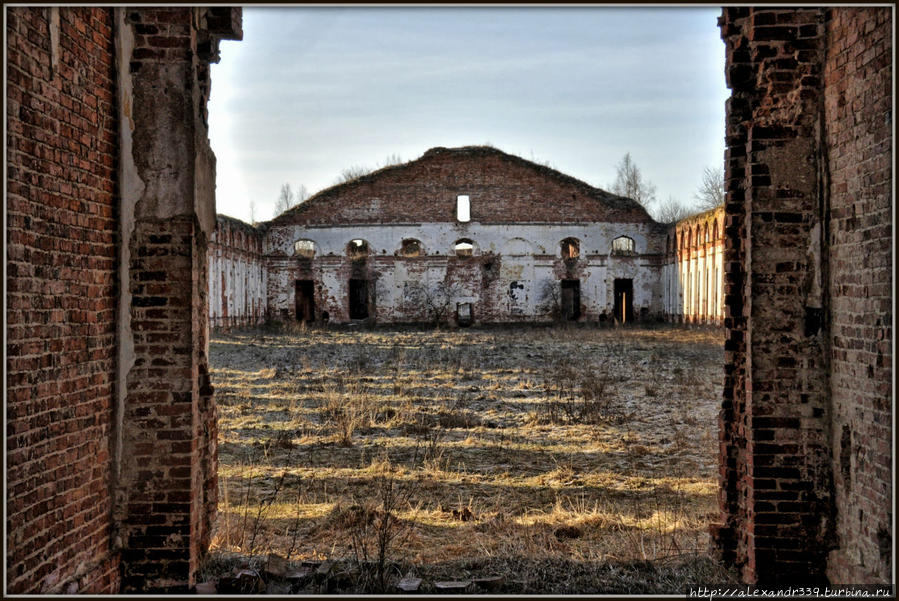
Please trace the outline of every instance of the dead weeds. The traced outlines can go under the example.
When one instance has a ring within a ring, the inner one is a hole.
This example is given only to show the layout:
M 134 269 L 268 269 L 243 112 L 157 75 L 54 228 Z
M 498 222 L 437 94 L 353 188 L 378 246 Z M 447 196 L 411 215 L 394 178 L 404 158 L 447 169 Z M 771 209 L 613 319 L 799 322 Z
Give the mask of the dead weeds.
M 506 592 L 618 592 L 631 573 L 629 566 L 653 565 L 655 582 L 629 592 L 679 592 L 690 578 L 666 567 L 670 558 L 689 558 L 692 566 L 702 565 L 708 546 L 707 523 L 716 509 L 716 433 L 722 383 L 723 342 L 721 331 L 664 327 L 642 329 L 532 328 L 438 331 L 405 328 L 359 331 L 332 329 L 258 330 L 213 336 L 210 348 L 219 417 L 220 504 L 213 546 L 215 553 L 276 553 L 296 561 L 350 561 L 361 591 L 391 591 L 391 582 L 411 571 L 432 581 L 465 562 L 519 561 L 517 583 L 506 582 Z M 577 565 L 618 566 L 591 584 L 563 571 Z

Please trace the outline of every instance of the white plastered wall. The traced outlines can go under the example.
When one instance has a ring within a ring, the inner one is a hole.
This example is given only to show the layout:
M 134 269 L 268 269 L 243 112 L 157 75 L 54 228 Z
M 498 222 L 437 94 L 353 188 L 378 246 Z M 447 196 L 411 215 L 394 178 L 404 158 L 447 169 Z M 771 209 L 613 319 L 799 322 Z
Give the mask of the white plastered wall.
M 267 232 L 264 253 L 272 258 L 268 263 L 269 273 L 268 302 L 273 314 L 278 315 L 294 306 L 293 287 L 289 281 L 295 241 L 311 240 L 317 249 L 313 261 L 319 310 L 327 310 L 332 318 L 346 313 L 347 283 L 348 278 L 346 248 L 350 240 L 361 239 L 367 243 L 370 255 L 365 265 L 375 278 L 376 319 L 381 322 L 414 320 L 421 317 L 409 304 L 404 291 L 408 281 L 432 287 L 453 279 L 453 302 L 472 302 L 476 316 L 487 316 L 486 321 L 534 320 L 547 317 L 545 285 L 558 286 L 562 267 L 561 240 L 576 238 L 581 246 L 577 267 L 582 313 L 586 319 L 594 319 L 604 313 L 610 315 L 614 301 L 611 282 L 616 278 L 633 279 L 633 312 L 654 315 L 663 313 L 661 267 L 656 259 L 662 251 L 662 241 L 644 224 L 581 223 L 493 224 L 466 223 L 395 224 L 317 227 L 289 226 L 273 227 Z M 634 241 L 634 256 L 616 256 L 611 253 L 612 239 L 625 235 Z M 454 243 L 461 239 L 471 240 L 475 245 L 474 257 L 468 264 L 454 257 Z M 425 257 L 406 259 L 400 253 L 403 239 L 415 239 L 421 242 Z M 480 267 L 490 256 L 498 257 L 500 266 L 496 278 L 485 282 Z

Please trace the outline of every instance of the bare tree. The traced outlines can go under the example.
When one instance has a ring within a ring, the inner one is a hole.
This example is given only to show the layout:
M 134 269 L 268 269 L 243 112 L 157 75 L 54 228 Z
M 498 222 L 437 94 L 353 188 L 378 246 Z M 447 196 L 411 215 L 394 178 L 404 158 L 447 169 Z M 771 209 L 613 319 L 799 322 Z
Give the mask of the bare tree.
M 343 169 L 335 180 L 335 184 L 340 184 L 352 181 L 369 174 L 376 170 L 381 169 L 386 167 L 403 163 L 402 157 L 394 153 L 387 156 L 382 164 L 377 164 L 375 168 L 371 168 L 364 166 L 356 165 Z
M 352 181 L 371 173 L 372 169 L 359 165 L 355 165 L 350 167 L 343 169 L 336 180 L 336 184 L 340 184 Z
M 384 161 L 378 168 L 382 168 L 394 165 L 398 165 L 403 163 L 403 159 L 396 153 L 392 153 L 386 157 Z
M 309 198 L 309 193 L 307 189 L 304 184 L 299 184 L 296 191 L 295 198 L 295 202 L 293 206 L 295 206 L 303 202 Z
M 562 315 L 562 308 L 561 291 L 557 281 L 552 279 L 548 279 L 543 281 L 541 289 L 541 301 L 538 310 L 545 314 L 555 321 L 559 320 Z
M 723 204 L 725 199 L 724 180 L 724 175 L 722 167 L 705 167 L 703 171 L 701 182 L 695 195 L 695 197 L 701 210 L 709 210 L 717 207 Z
M 432 325 L 436 326 L 447 321 L 453 312 L 453 300 L 461 294 L 461 287 L 456 284 L 450 284 L 446 282 L 439 282 L 434 285 L 430 285 L 417 281 L 408 281 L 406 287 L 404 305 L 407 313 L 423 312 Z
M 690 210 L 669 194 L 668 199 L 660 203 L 658 207 L 655 211 L 655 218 L 658 222 L 669 224 L 680 220 L 690 215 Z
M 616 182 L 611 186 L 611 191 L 618 195 L 633 199 L 644 208 L 648 210 L 649 206 L 656 201 L 656 186 L 644 179 L 640 170 L 633 161 L 628 151 L 616 166 L 617 172 Z
M 310 196 L 304 184 L 300 184 L 295 193 L 289 183 L 284 183 L 281 188 L 278 198 L 275 204 L 274 211 L 275 217 L 283 213 L 304 201 Z
M 297 201 L 293 204 L 295 206 L 306 200 L 309 196 L 309 192 L 303 184 L 300 184 L 297 188 Z
M 289 183 L 284 183 L 281 187 L 278 198 L 274 207 L 274 212 L 276 216 L 281 214 L 290 209 L 295 203 L 295 195 Z

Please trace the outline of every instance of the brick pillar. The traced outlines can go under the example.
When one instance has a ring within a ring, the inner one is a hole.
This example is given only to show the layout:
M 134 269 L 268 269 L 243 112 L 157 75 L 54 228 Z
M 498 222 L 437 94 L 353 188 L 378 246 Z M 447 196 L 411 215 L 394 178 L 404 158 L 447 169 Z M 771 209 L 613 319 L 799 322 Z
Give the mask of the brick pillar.
M 214 406 L 207 365 L 208 283 L 207 240 L 215 225 L 214 160 L 207 138 L 206 106 L 209 90 L 208 62 L 216 59 L 217 38 L 239 36 L 239 9 L 174 8 L 152 9 L 117 8 L 117 59 L 120 84 L 122 220 L 120 358 L 116 495 L 117 541 L 122 550 L 122 592 L 185 592 L 192 584 L 207 543 L 215 511 L 216 466 Z
M 732 92 L 727 109 L 725 279 L 726 375 L 721 421 L 721 509 L 724 522 L 713 531 L 724 558 L 741 566 L 744 580 L 761 584 L 811 583 L 823 581 L 826 555 L 831 545 L 831 469 L 829 459 L 828 323 L 827 262 L 821 247 L 826 235 L 828 205 L 824 186 L 822 73 L 825 35 L 823 10 L 725 8 L 720 23 L 727 53 L 727 80 Z

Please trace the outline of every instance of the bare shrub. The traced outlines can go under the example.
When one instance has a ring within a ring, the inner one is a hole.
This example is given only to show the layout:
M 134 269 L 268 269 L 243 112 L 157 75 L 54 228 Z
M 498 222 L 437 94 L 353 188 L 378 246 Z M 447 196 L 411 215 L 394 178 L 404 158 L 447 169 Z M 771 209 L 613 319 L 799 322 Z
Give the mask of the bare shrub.
M 265 516 L 268 511 L 277 498 L 283 486 L 287 472 L 282 472 L 280 476 L 275 482 L 274 486 L 270 493 L 264 496 L 258 506 L 256 514 L 253 521 L 251 537 L 247 546 L 247 550 L 251 555 L 257 551 L 255 543 L 260 532 L 260 528 L 264 522 Z
M 368 429 L 375 420 L 378 412 L 370 391 L 365 386 L 355 382 L 347 388 L 343 386 L 328 385 L 323 388 L 323 403 L 320 409 L 323 423 L 333 426 L 336 430 L 336 438 L 339 445 L 348 447 L 353 445 L 353 438 L 356 431 Z
M 374 500 L 369 497 L 357 497 L 355 503 L 347 510 L 338 512 L 336 526 L 349 531 L 354 562 L 359 570 L 361 590 L 368 592 L 387 592 L 388 564 L 393 551 L 394 543 L 409 532 L 410 524 L 396 516 L 401 507 L 408 506 L 410 498 L 414 492 L 414 483 L 402 484 L 397 480 L 395 467 L 384 458 L 379 472 L 373 480 L 371 489 L 374 493 Z
M 414 314 L 422 311 L 430 323 L 434 326 L 447 322 L 452 312 L 454 299 L 460 295 L 462 291 L 458 284 L 441 282 L 431 285 L 418 282 L 409 282 L 407 285 L 405 305 L 404 309 L 407 313 Z
M 584 371 L 566 362 L 557 362 L 544 377 L 544 387 L 551 400 L 538 406 L 541 410 L 531 415 L 530 420 L 538 423 L 559 424 L 594 424 L 621 421 L 625 415 L 615 406 L 611 390 L 611 378 L 605 365 L 595 366 Z
M 446 466 L 446 460 L 444 459 L 445 447 L 442 443 L 445 432 L 440 429 L 428 429 L 422 439 L 420 439 L 416 447 L 412 463 L 414 467 L 418 462 L 418 458 L 421 457 L 421 464 L 424 470 L 431 472 L 439 472 L 444 470 Z
M 470 410 L 449 410 L 441 409 L 437 415 L 437 423 L 442 427 L 448 429 L 457 428 L 470 429 L 481 425 L 481 418 Z

